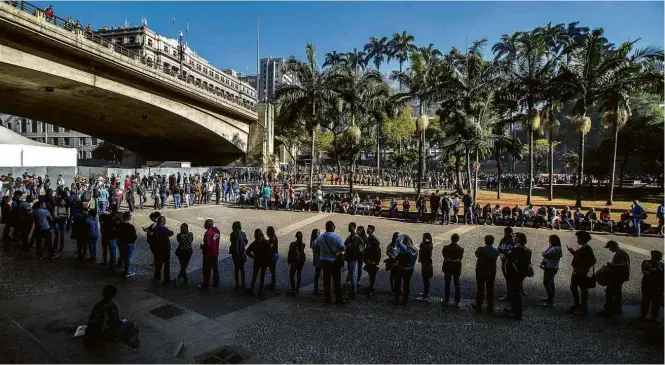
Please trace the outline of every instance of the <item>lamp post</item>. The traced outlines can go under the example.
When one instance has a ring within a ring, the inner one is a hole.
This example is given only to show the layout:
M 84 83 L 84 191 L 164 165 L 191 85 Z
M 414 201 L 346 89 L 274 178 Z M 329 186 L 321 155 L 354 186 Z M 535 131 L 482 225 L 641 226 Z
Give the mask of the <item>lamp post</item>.
M 181 30 L 179 33 L 179 53 L 180 71 L 180 75 L 184 77 L 184 71 L 183 67 L 184 55 L 183 38 L 183 34 Z

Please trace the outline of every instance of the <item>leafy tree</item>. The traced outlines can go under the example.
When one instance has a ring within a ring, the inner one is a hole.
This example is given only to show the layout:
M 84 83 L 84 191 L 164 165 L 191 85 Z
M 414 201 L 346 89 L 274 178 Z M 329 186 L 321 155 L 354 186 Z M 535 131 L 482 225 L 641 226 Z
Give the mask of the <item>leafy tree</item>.
M 546 139 L 538 139 L 534 141 L 533 150 L 533 157 L 535 162 L 536 172 L 539 173 L 541 167 L 548 157 L 550 153 L 549 151 L 550 145 L 549 141 Z M 554 149 L 558 148 L 560 142 L 553 142 L 553 147 Z M 523 154 L 529 154 L 528 148 L 524 148 Z
M 562 159 L 562 163 L 563 167 L 569 170 L 576 170 L 579 163 L 579 155 L 576 153 L 572 151 L 568 151 L 563 154 Z
M 122 161 L 123 149 L 113 144 L 106 142 L 101 142 L 92 152 L 92 157 L 95 159 L 99 159 L 110 162 L 116 164 Z
M 397 59 L 399 63 L 399 72 L 402 72 L 403 63 L 407 61 L 409 57 L 417 48 L 414 44 L 416 38 L 404 31 L 401 33 L 394 33 L 393 38 L 389 41 L 388 46 L 391 57 Z M 399 80 L 399 91 L 402 92 L 402 80 Z
M 382 112 L 381 129 L 381 138 L 385 146 L 389 147 L 393 149 L 398 149 L 402 141 L 410 139 L 416 131 L 416 122 L 412 116 L 410 108 L 407 107 L 402 109 L 400 113 L 393 118 L 388 117 L 388 115 Z

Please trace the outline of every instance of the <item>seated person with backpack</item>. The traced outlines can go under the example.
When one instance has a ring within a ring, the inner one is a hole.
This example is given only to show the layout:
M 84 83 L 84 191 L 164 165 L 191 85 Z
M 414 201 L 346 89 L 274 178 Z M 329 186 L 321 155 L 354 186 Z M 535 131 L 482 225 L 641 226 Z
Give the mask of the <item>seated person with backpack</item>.
M 103 290 L 103 299 L 95 305 L 90 316 L 88 321 L 84 339 L 84 343 L 88 348 L 102 342 L 114 339 L 118 339 L 134 349 L 138 348 L 140 344 L 138 336 L 138 329 L 135 325 L 134 321 L 119 318 L 118 308 L 113 301 L 117 291 L 116 287 L 112 285 L 106 285 Z

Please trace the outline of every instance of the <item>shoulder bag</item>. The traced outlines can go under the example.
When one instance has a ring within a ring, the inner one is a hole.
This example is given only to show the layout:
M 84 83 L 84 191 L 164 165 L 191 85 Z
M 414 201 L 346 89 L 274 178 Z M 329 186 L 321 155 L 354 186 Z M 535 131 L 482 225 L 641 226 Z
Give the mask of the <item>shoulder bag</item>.
M 339 268 L 343 267 L 344 263 L 344 254 L 341 250 L 334 251 L 329 244 L 324 234 L 323 238 L 327 246 L 331 253 L 335 254 L 335 260 L 332 262 L 336 265 L 335 266 Z

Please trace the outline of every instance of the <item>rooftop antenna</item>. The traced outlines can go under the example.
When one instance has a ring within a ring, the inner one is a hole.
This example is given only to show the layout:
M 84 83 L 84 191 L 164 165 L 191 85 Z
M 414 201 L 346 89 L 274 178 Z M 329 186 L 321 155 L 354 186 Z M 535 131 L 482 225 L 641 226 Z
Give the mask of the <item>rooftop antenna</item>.
M 186 44 L 185 42 L 186 47 L 188 47 L 189 41 L 189 37 L 190 31 L 189 26 L 189 22 L 187 22 L 186 27 Z

